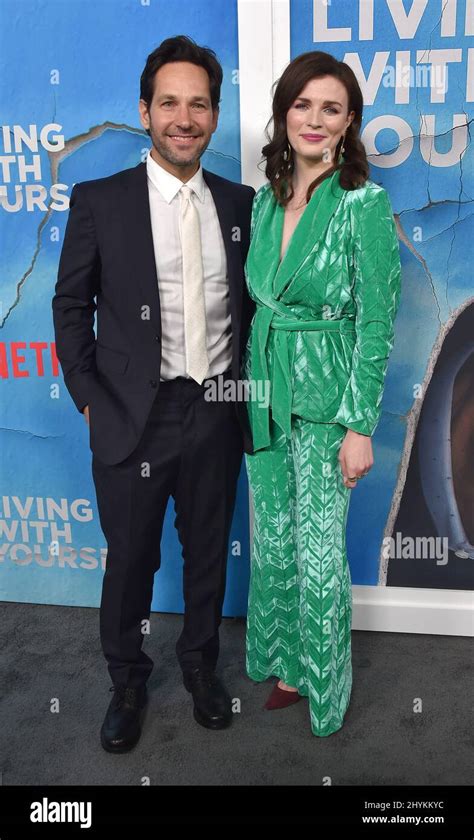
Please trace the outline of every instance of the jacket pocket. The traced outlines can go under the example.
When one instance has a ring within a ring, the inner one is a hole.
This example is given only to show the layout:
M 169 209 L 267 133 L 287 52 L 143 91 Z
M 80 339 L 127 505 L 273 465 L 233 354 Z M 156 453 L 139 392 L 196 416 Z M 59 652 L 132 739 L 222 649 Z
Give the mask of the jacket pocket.
M 124 374 L 127 368 L 129 361 L 129 355 L 115 349 L 108 347 L 97 341 L 96 344 L 96 363 L 99 371 L 103 370 L 105 373 L 120 374 Z

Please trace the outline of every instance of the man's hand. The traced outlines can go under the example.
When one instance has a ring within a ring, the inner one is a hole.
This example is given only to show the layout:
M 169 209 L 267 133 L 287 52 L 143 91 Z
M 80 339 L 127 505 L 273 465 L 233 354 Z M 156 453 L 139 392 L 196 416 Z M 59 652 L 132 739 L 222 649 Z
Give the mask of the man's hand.
M 353 480 L 351 482 L 348 478 L 361 477 L 367 473 L 372 467 L 374 462 L 371 437 L 361 434 L 349 429 L 340 448 L 339 457 L 345 488 L 352 489 L 357 486 L 357 481 Z
M 89 425 L 89 407 L 90 406 L 86 405 L 83 410 L 83 412 L 87 425 Z

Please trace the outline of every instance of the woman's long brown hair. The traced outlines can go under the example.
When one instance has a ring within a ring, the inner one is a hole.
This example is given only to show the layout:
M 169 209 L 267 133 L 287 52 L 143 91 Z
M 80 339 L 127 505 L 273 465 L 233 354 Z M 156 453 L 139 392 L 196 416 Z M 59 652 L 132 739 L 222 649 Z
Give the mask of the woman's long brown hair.
M 362 119 L 363 105 L 363 96 L 355 75 L 351 68 L 328 53 L 320 51 L 312 51 L 300 55 L 289 64 L 278 81 L 273 96 L 273 114 L 266 128 L 266 134 L 269 141 L 262 149 L 262 155 L 266 162 L 265 171 L 276 199 L 280 205 L 285 206 L 294 195 L 292 181 L 294 166 L 293 153 L 286 159 L 285 155 L 288 151 L 288 140 L 286 126 L 287 113 L 308 82 L 315 78 L 326 76 L 337 78 L 345 87 L 348 95 L 348 112 L 354 111 L 355 115 L 345 134 L 343 160 L 338 163 L 343 137 L 339 142 L 335 150 L 335 164 L 311 183 L 308 188 L 306 198 L 308 203 L 315 188 L 336 170 L 340 170 L 340 185 L 347 190 L 353 190 L 365 183 L 369 175 L 369 166 L 365 150 L 359 136 Z M 273 123 L 273 134 L 269 133 L 269 127 Z

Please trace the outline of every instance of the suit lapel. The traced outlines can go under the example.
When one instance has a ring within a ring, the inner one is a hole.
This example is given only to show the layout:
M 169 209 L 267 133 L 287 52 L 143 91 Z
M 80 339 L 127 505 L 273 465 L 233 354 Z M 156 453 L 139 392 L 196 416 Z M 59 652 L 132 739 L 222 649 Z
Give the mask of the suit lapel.
M 302 265 L 323 237 L 330 220 L 336 211 L 344 191 L 339 182 L 339 174 L 337 170 L 329 177 L 314 191 L 308 204 L 298 222 L 282 260 L 277 267 L 273 281 L 273 293 L 276 298 L 280 297 L 292 277 L 296 275 Z M 283 228 L 284 214 L 284 208 L 278 205 L 275 211 L 273 223 L 275 227 L 270 239 L 274 244 L 279 258 Z M 265 228 L 260 231 L 260 236 L 265 237 Z
M 229 286 L 231 320 L 232 324 L 232 333 L 234 337 L 238 337 L 240 328 L 243 282 L 243 268 L 241 251 L 239 242 L 233 238 L 233 229 L 239 228 L 239 222 L 237 218 L 235 204 L 229 197 L 227 192 L 222 189 L 222 182 L 212 173 L 203 168 L 203 177 L 212 194 L 221 230 L 226 255 Z
M 142 304 L 150 306 L 150 318 L 160 336 L 161 334 L 161 316 L 157 273 L 155 260 L 148 189 L 146 163 L 142 163 L 131 170 L 125 184 L 127 191 L 127 203 L 126 224 L 123 236 L 133 244 L 128 250 L 130 262 L 130 274 L 140 288 Z

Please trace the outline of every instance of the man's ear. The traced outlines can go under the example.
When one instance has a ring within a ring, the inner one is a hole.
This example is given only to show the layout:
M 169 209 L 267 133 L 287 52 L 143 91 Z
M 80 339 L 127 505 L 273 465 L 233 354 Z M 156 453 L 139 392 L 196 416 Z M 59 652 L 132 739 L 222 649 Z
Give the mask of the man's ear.
M 148 108 L 145 100 L 141 99 L 140 98 L 138 106 L 140 119 L 142 125 L 144 129 L 149 129 L 149 119 Z
M 213 109 L 213 125 L 212 134 L 216 130 L 218 122 L 219 114 L 219 106 L 217 106 L 217 107 Z

